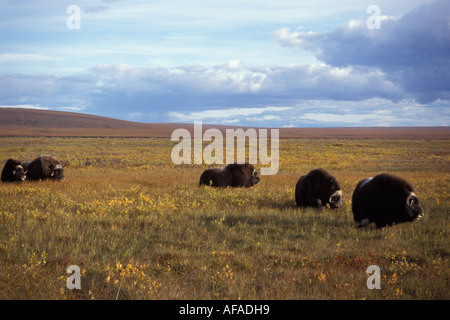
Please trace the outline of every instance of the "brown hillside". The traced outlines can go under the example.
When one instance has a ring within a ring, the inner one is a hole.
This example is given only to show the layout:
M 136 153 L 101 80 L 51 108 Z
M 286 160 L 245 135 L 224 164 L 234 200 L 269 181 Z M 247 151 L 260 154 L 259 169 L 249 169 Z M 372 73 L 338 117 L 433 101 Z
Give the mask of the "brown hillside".
M 192 133 L 193 124 L 163 123 L 141 123 L 79 113 L 42 110 L 11 108 L 0 108 L 0 136 L 94 136 L 103 137 L 107 136 L 114 137 L 170 137 L 173 131 L 178 128 L 188 128 Z M 365 139 L 369 138 L 388 139 L 450 139 L 450 127 L 373 127 L 371 128 L 280 128 L 280 138 L 327 138 L 350 139 L 360 138 Z M 223 130 L 227 128 L 240 128 L 235 126 L 211 125 L 204 124 L 202 129 L 207 129 L 213 127 Z

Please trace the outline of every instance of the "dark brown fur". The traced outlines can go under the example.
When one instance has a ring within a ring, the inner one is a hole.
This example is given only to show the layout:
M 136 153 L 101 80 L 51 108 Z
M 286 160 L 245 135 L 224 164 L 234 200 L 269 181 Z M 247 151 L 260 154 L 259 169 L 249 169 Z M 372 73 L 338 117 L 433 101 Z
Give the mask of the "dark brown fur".
M 400 177 L 391 174 L 383 173 L 371 178 L 361 180 L 355 188 L 352 198 L 352 209 L 356 226 L 361 227 L 374 222 L 377 228 L 394 224 L 413 221 L 422 218 L 424 211 L 419 202 L 418 198 L 413 194 L 414 190 L 410 183 Z
M 330 174 L 325 169 L 320 168 L 309 171 L 309 173 L 300 177 L 296 185 L 295 192 L 295 200 L 298 207 L 312 207 L 320 209 L 327 204 L 334 208 L 342 207 L 342 192 L 341 194 L 339 184 L 336 178 Z
M 201 175 L 199 185 L 205 185 L 215 187 L 250 187 L 256 184 L 260 181 L 257 171 L 254 170 L 254 166 L 250 164 L 230 164 L 224 167 L 205 170 Z
M 4 182 L 20 182 L 24 180 L 26 176 L 25 173 L 22 163 L 18 160 L 13 159 L 9 158 L 6 162 L 3 168 L 1 176 L 1 181 Z
M 53 156 L 47 155 L 40 155 L 32 161 L 28 162 L 24 164 L 25 169 L 27 172 L 27 180 L 44 180 L 48 179 L 55 180 L 64 181 L 65 179 L 63 167 L 61 162 Z

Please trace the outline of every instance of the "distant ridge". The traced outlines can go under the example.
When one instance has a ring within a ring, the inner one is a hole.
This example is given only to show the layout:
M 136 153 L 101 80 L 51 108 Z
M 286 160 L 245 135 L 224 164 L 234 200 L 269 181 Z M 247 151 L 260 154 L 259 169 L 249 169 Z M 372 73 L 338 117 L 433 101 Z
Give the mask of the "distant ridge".
M 193 124 L 183 123 L 143 123 L 114 119 L 106 117 L 70 112 L 15 108 L 0 108 L 0 136 L 32 136 L 55 137 L 169 137 L 176 128 L 186 128 L 192 132 Z M 351 127 L 345 128 L 339 127 L 337 128 L 279 128 L 280 138 L 325 138 L 348 139 L 438 139 L 450 139 L 450 127 L 375 127 L 359 128 Z M 215 128 L 222 130 L 229 128 L 241 128 L 237 126 L 231 126 L 204 124 L 202 129 Z
M 149 137 L 170 137 L 170 133 L 181 125 L 175 124 L 148 124 L 116 119 L 105 117 L 80 113 L 57 111 L 29 109 L 15 108 L 0 108 L 0 136 L 82 136 L 116 137 L 124 136 Z

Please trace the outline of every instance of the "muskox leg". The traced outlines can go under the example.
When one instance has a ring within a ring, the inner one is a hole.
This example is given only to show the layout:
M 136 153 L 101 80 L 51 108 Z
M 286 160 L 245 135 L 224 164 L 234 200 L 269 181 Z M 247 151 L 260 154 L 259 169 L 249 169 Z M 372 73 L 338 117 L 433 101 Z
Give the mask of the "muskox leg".
M 356 228 L 359 228 L 367 226 L 369 223 L 369 219 L 365 218 L 365 219 L 360 220 L 362 221 L 356 221 Z
M 309 206 L 314 207 L 312 208 L 321 209 L 319 210 L 323 209 L 322 201 L 320 199 L 314 198 L 313 198 L 309 204 Z

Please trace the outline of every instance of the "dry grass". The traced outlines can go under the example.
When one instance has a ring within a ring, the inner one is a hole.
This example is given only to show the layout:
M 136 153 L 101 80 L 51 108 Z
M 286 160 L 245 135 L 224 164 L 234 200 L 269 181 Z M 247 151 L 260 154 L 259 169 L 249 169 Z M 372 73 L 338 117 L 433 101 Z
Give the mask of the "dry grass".
M 260 184 L 250 189 L 214 189 L 198 186 L 198 179 L 205 165 L 173 165 L 169 156 L 174 143 L 166 139 L 73 138 L 0 138 L 0 159 L 15 158 L 26 160 L 42 153 L 53 154 L 66 163 L 66 181 L 62 183 L 44 182 L 0 185 L 0 299 L 445 299 L 449 299 L 449 260 L 448 223 L 450 175 L 449 140 L 362 140 L 312 139 L 280 141 L 280 172 L 274 176 L 263 176 Z M 350 208 L 352 191 L 358 180 L 385 171 L 401 175 L 412 182 L 424 207 L 426 216 L 422 221 L 380 229 L 355 229 Z M 341 212 L 300 210 L 294 207 L 294 187 L 299 176 L 316 167 L 324 167 L 337 176 L 344 193 L 345 205 Z M 74 263 L 82 269 L 81 290 L 69 290 L 66 286 L 66 268 Z M 368 290 L 366 268 L 373 263 L 381 268 L 381 290 Z

